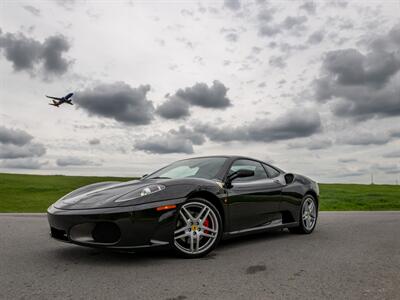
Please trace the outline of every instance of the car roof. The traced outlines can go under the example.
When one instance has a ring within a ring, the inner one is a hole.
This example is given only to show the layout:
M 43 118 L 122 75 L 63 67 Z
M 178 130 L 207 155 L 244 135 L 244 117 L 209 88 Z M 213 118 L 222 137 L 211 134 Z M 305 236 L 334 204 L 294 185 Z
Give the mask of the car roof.
M 216 157 L 214 158 L 220 157 L 227 158 L 231 160 L 243 159 L 247 159 L 257 161 L 263 163 L 272 167 L 276 169 L 281 172 L 285 172 L 283 170 L 269 163 L 263 161 L 256 158 L 249 157 L 240 155 L 207 155 L 209 156 L 204 156 L 192 157 L 180 160 L 182 161 L 192 159 L 207 158 L 211 158 Z
M 182 160 L 196 159 L 205 158 L 216 158 L 220 157 L 234 159 L 241 158 L 246 159 L 259 160 L 257 159 L 256 159 L 248 157 L 236 155 L 206 155 L 208 156 L 203 156 L 191 157 L 183 159 Z

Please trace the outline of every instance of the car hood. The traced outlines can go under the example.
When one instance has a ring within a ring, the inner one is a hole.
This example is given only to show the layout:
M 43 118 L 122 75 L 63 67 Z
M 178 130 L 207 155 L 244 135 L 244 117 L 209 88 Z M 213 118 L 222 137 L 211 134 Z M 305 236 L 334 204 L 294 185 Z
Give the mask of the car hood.
M 184 197 L 193 191 L 203 187 L 211 186 L 220 188 L 215 181 L 199 179 L 182 179 L 178 180 L 166 179 L 149 179 L 145 180 L 134 180 L 126 182 L 110 182 L 98 183 L 82 187 L 66 195 L 56 202 L 53 206 L 59 209 L 90 209 L 137 205 L 147 203 L 174 199 Z M 127 194 L 152 184 L 163 184 L 166 188 L 159 192 L 127 201 L 120 202 L 116 202 L 117 199 Z

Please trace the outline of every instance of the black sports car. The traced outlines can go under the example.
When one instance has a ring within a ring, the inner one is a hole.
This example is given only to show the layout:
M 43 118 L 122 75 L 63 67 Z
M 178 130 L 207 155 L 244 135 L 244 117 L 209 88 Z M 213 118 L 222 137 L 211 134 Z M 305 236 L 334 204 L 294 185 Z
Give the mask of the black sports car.
M 210 156 L 183 160 L 175 162 L 149 175 L 145 175 L 141 179 L 124 182 L 101 182 L 82 187 L 66 195 L 48 208 L 48 217 L 52 238 L 84 246 L 108 248 L 122 250 L 132 250 L 149 247 L 172 247 L 179 255 L 190 258 L 204 256 L 215 248 L 221 239 L 270 229 L 287 228 L 292 232 L 307 234 L 314 230 L 318 216 L 319 190 L 317 183 L 303 176 L 285 172 L 271 165 L 255 159 L 237 156 Z

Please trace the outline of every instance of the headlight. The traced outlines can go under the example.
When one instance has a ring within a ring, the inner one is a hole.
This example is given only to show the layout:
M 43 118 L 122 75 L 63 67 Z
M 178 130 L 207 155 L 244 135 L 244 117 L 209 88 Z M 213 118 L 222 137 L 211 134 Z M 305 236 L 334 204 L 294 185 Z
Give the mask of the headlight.
M 114 201 L 116 202 L 122 202 L 129 201 L 134 199 L 152 194 L 161 191 L 165 189 L 164 185 L 157 184 L 153 184 L 138 189 L 128 193 Z

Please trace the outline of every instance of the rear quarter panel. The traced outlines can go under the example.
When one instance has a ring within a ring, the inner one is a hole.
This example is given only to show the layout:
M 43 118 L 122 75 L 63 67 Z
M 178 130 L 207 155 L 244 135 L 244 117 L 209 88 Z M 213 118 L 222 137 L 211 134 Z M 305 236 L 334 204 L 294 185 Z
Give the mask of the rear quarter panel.
M 318 195 L 318 190 L 316 192 L 312 181 L 306 177 L 299 175 L 295 174 L 295 177 L 293 182 L 287 185 L 282 188 L 282 194 L 281 211 L 288 212 L 295 222 L 299 222 L 301 203 L 303 198 L 308 192 L 312 192 Z M 316 200 L 318 202 L 318 196 Z

